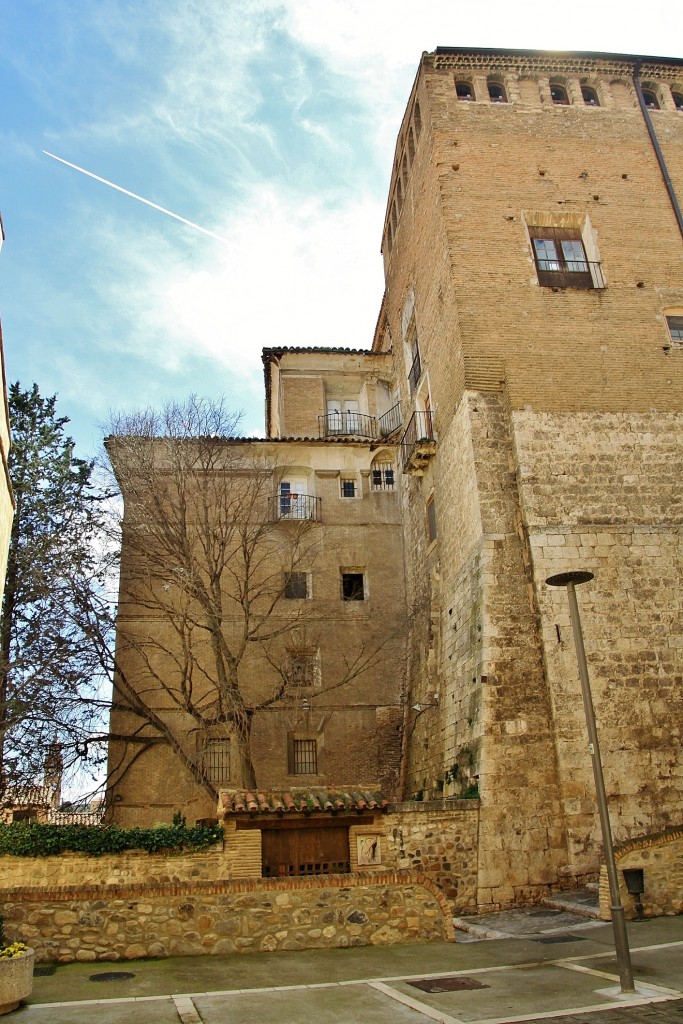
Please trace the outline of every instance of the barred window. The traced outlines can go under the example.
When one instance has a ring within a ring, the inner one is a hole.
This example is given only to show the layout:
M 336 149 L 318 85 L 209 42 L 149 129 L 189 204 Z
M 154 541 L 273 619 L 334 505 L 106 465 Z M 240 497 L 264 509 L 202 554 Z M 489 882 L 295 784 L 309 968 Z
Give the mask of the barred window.
M 385 463 L 377 463 L 373 464 L 371 474 L 373 490 L 393 490 L 395 483 L 395 471 L 393 463 L 387 462 Z
M 344 498 L 352 498 L 356 497 L 356 479 L 351 477 L 341 478 L 341 496 Z
M 208 780 L 215 785 L 226 783 L 230 781 L 230 740 L 225 738 L 209 737 L 204 740 L 203 755 L 203 769 Z
M 317 741 L 314 739 L 294 739 L 292 742 L 292 774 L 317 774 L 318 769 L 317 764 Z

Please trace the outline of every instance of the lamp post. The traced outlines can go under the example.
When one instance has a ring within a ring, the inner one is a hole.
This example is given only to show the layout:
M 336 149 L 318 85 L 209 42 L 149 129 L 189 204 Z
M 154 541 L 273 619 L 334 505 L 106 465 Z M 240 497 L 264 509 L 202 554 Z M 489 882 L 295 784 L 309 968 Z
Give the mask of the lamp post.
M 635 991 L 623 906 L 621 902 L 601 759 L 581 625 L 575 587 L 594 578 L 592 573 L 585 571 L 571 571 L 547 577 L 546 582 L 549 586 L 566 588 L 568 597 L 583 699 L 589 743 L 588 748 L 591 755 L 605 860 L 609 883 L 611 902 L 611 913 L 617 962 L 622 992 L 626 993 Z

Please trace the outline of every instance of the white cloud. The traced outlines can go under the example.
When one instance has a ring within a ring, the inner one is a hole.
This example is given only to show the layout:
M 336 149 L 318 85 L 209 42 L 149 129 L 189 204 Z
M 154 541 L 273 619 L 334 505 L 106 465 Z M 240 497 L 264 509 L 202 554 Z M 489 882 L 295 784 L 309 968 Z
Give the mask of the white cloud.
M 343 207 L 328 208 L 320 197 L 304 198 L 273 186 L 250 190 L 245 202 L 216 229 L 230 241 L 228 247 L 208 245 L 203 263 L 192 268 L 155 234 L 133 244 L 107 226 L 100 228 L 100 244 L 109 249 L 112 266 L 116 249 L 131 253 L 124 277 L 98 277 L 104 305 L 116 307 L 127 320 L 126 329 L 118 333 L 117 349 L 176 372 L 194 355 L 211 358 L 248 382 L 260 377 L 260 348 L 273 345 L 328 345 L 358 347 L 369 346 L 382 292 L 382 272 L 379 246 L 383 209 L 374 199 L 360 197 Z

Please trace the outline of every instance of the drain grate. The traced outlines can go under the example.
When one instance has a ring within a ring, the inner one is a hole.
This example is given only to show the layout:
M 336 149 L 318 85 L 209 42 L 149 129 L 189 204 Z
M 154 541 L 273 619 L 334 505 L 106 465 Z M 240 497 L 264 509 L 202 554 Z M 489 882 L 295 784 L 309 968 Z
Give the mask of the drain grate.
M 33 975 L 40 977 L 53 976 L 56 970 L 56 964 L 42 964 L 34 966 Z
M 491 987 L 474 979 L 465 977 L 441 977 L 408 982 L 408 984 L 424 992 L 432 994 L 447 992 L 482 989 Z
M 548 944 L 585 941 L 583 937 L 572 935 L 552 935 L 532 939 L 532 941 L 542 944 Z
M 545 910 L 541 910 L 529 912 L 527 916 L 535 918 L 548 917 L 556 916 L 562 913 L 562 910 L 552 909 Z
M 91 975 L 89 979 L 94 982 L 106 982 L 128 980 L 135 977 L 135 973 L 121 971 L 119 972 L 107 972 Z

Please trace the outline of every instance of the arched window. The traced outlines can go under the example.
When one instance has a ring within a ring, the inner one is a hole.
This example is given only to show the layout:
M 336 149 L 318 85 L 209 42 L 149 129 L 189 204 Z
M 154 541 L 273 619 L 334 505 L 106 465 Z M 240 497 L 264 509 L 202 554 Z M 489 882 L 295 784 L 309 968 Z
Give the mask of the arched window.
M 412 126 L 410 127 L 408 138 L 408 153 L 410 164 L 412 165 L 415 155 L 415 138 Z
M 488 86 L 488 91 L 491 102 L 498 103 L 507 103 L 507 98 L 506 93 L 503 85 L 496 81 L 489 80 L 487 84 Z
M 597 92 L 592 86 L 582 85 L 581 90 L 585 105 L 590 106 L 598 106 L 600 105 Z
M 660 109 L 660 107 L 656 94 L 652 88 L 643 88 L 642 91 L 643 97 L 645 104 L 648 109 Z
M 422 125 L 420 107 L 418 102 L 416 101 L 414 111 L 414 120 L 415 132 L 416 140 L 419 141 L 421 130 Z
M 457 99 L 461 101 L 474 101 L 474 91 L 471 83 L 463 80 L 464 81 L 456 81 L 455 86 Z
M 559 83 L 550 82 L 550 93 L 553 104 L 560 105 L 569 105 L 569 99 L 565 86 Z
M 672 91 L 672 98 L 674 103 L 677 110 L 683 111 L 683 93 L 681 92 Z

